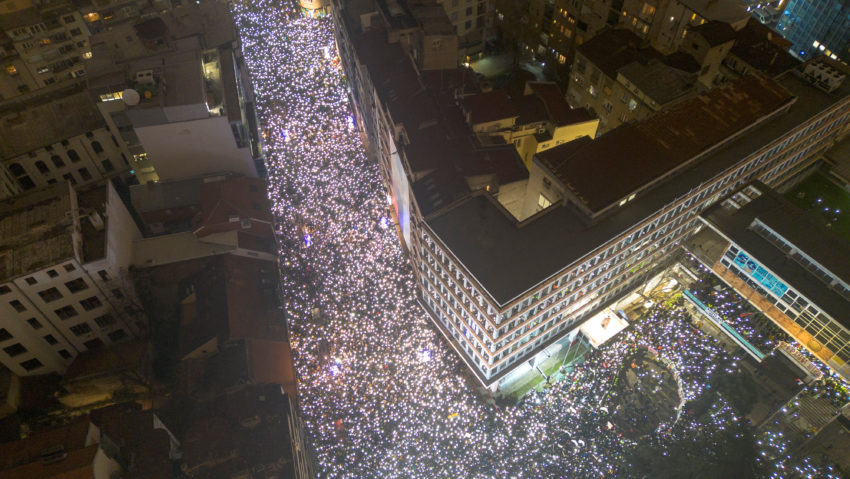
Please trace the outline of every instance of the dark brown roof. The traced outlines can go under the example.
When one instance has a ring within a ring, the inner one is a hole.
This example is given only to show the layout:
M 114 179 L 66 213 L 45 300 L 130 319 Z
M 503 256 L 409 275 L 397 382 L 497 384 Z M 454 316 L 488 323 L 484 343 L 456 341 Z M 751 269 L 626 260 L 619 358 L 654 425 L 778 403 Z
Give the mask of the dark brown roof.
M 39 459 L 43 451 L 53 448 L 61 449 L 67 453 L 85 448 L 86 440 L 91 422 L 87 418 L 68 425 L 34 433 L 24 439 L 7 443 L 0 444 L 0 472 L 0 478 L 5 478 L 8 471 L 30 463 L 39 463 Z M 8 477 L 45 477 L 43 476 L 24 476 L 14 475 Z M 68 467 L 72 467 L 70 461 Z
M 791 94 L 772 80 L 746 76 L 725 87 L 713 89 L 693 99 L 682 102 L 668 110 L 642 121 L 623 125 L 576 150 L 566 145 L 543 152 L 537 155 L 590 210 L 596 212 L 601 210 L 672 170 L 680 167 L 701 153 L 739 133 L 763 117 L 781 108 L 791 100 Z
M 703 24 L 689 28 L 689 32 L 698 33 L 713 47 L 734 40 L 736 35 L 735 30 L 727 23 L 720 21 L 713 20 Z
M 577 51 L 586 58 L 610 78 L 616 78 L 617 69 L 634 61 L 647 61 L 652 58 L 660 58 L 660 53 L 642 43 L 642 39 L 629 30 L 621 29 L 609 29 L 598 34 L 577 47 Z
M 588 110 L 584 108 L 579 108 L 575 109 L 571 108 L 557 84 L 549 82 L 529 82 L 529 86 L 542 103 L 547 113 L 548 119 L 557 125 L 560 126 L 589 121 L 593 119 Z
M 745 28 L 737 33 L 735 43 L 730 52 L 754 68 L 774 77 L 798 66 L 801 62 L 788 53 L 791 43 L 783 38 L 778 34 L 756 20 L 751 19 Z
M 463 100 L 464 109 L 470 114 L 470 122 L 472 125 L 502 120 L 519 116 L 520 114 L 515 105 L 508 96 L 507 91 L 501 89 L 475 95 L 466 96 Z
M 148 349 L 148 343 L 142 340 L 123 343 L 107 349 L 92 350 L 81 353 L 75 357 L 63 378 L 64 382 L 75 381 L 111 373 L 116 374 L 125 370 L 141 368 Z

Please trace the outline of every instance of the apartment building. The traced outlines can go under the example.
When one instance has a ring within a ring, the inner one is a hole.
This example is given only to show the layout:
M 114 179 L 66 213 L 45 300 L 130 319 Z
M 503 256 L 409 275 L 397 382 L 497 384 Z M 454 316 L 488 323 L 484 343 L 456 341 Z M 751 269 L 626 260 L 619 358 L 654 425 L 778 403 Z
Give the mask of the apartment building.
M 700 214 L 699 221 L 706 226 L 697 241 L 705 247 L 696 251 L 696 257 L 794 339 L 825 364 L 846 378 L 850 377 L 850 327 L 846 313 L 850 310 L 850 243 L 833 232 L 762 183 L 755 181 L 716 203 Z
M 676 105 L 644 120 L 626 125 L 596 139 L 582 138 L 536 154 L 530 171 L 512 149 L 476 145 L 470 126 L 465 127 L 455 99 L 465 88 L 418 82 L 414 64 L 400 45 L 387 42 L 392 25 L 360 24 L 364 11 L 336 3 L 334 13 L 343 64 L 351 80 L 356 110 L 384 173 L 404 244 L 408 249 L 420 289 L 420 300 L 436 325 L 483 385 L 495 389 L 513 373 L 545 358 L 546 348 L 578 338 L 579 329 L 607 306 L 640 285 L 675 253 L 680 242 L 694 232 L 699 211 L 752 178 L 776 186 L 803 170 L 844 131 L 850 110 L 850 86 L 844 85 L 829 95 L 792 74 L 776 80 L 747 76 Z M 561 199 L 526 219 L 516 218 L 505 206 L 503 192 L 523 183 L 524 198 L 536 200 L 544 192 L 555 192 Z
M 0 91 L 6 99 L 49 85 L 72 80 L 85 75 L 83 60 L 92 56 L 88 45 L 89 33 L 86 23 L 71 1 L 37 2 L 30 0 L 10 0 L 4 3 L 5 7 L 0 15 L 0 26 L 8 40 L 3 49 L 16 58 L 6 65 L 3 74 L 18 80 L 16 91 L 10 89 L 8 79 L 4 78 L 7 87 Z
M 700 66 L 690 55 L 679 53 L 665 56 L 651 47 L 643 46 L 639 37 L 629 30 L 606 30 L 577 48 L 571 80 L 567 92 L 567 97 L 572 105 L 584 107 L 600 120 L 599 133 L 603 133 L 629 121 L 646 118 L 671 105 L 696 93 Z
M 0 200 L 50 185 L 67 182 L 76 185 L 96 182 L 106 177 L 125 172 L 130 168 L 128 160 L 129 152 L 116 135 L 116 131 L 106 124 L 87 92 L 83 83 L 76 81 L 44 88 L 38 91 L 0 102 Z
M 139 181 L 178 179 L 227 171 L 257 177 L 257 170 L 254 159 L 259 157 L 258 137 L 254 127 L 251 91 L 247 88 L 248 76 L 240 51 L 232 19 L 224 3 L 206 2 L 150 15 L 135 23 L 125 22 L 95 35 L 91 39 L 93 56 L 86 64 L 89 90 L 110 129 L 119 132 L 132 156 L 132 166 Z
M 483 56 L 483 52 L 486 41 L 495 35 L 493 22 L 495 10 L 495 0 L 438 0 L 442 5 L 447 16 L 454 27 L 459 39 L 458 50 L 461 62 L 467 62 L 479 59 Z
M 146 327 L 145 319 L 137 304 L 127 269 L 130 263 L 132 242 L 141 235 L 115 189 L 109 184 L 78 191 L 65 183 L 2 203 L 0 207 L 0 227 L 3 247 L 0 256 L 0 362 L 20 376 L 64 371 L 77 353 L 120 342 L 135 336 Z

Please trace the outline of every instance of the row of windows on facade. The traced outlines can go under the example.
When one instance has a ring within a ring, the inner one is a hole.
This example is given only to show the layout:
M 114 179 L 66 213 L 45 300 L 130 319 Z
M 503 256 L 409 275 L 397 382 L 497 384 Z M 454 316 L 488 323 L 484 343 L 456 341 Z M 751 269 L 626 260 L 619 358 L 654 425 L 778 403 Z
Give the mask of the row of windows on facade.
M 102 269 L 97 272 L 102 281 L 107 281 L 111 280 L 111 277 L 106 270 Z M 76 268 L 73 263 L 67 263 L 61 266 L 65 270 L 63 271 L 70 273 L 76 270 Z M 52 279 L 57 277 L 61 274 L 55 269 L 50 269 L 46 271 L 47 276 Z M 25 277 L 25 282 L 30 286 L 38 284 L 38 280 L 33 276 Z M 6 294 L 12 291 L 8 285 L 0 285 L 0 295 Z M 64 283 L 71 289 L 68 283 L 77 284 L 72 282 Z
M 557 288 L 561 280 L 568 280 L 571 275 L 572 274 L 568 274 L 552 286 L 548 287 L 543 291 L 527 299 L 522 303 L 515 307 L 516 308 L 522 309 L 536 302 L 540 296 L 541 293 L 545 296 L 547 294 L 554 288 Z M 638 234 L 638 238 L 645 233 L 650 231 L 658 225 L 659 220 L 657 218 L 654 223 L 650 225 L 645 226 Z M 592 267 L 596 262 L 596 258 L 604 259 L 605 255 L 603 252 L 603 254 L 584 264 L 579 270 L 579 272 L 582 272 L 584 268 Z M 709 194 L 714 191 L 713 187 L 710 191 L 708 190 L 703 191 L 700 195 L 696 197 L 698 201 Z M 553 300 L 550 298 L 548 304 L 542 304 L 536 305 L 536 309 L 537 308 L 547 307 L 551 305 Z M 543 318 L 538 318 L 537 322 L 543 321 L 552 314 L 555 314 L 550 311 L 548 311 Z M 631 244 L 631 238 L 635 235 L 633 235 L 626 239 L 621 246 Z M 523 314 L 523 318 L 520 319 L 524 322 L 526 318 L 530 318 L 536 310 L 528 315 Z M 673 237 L 678 237 L 680 232 L 681 232 L 682 228 L 680 228 L 675 232 L 677 233 L 669 236 Z M 514 319 L 508 327 L 508 329 L 512 329 L 516 323 Z M 684 203 L 685 207 L 689 206 L 693 202 L 692 199 Z M 678 224 L 684 219 L 680 216 L 676 221 L 674 226 Z M 612 275 L 609 273 L 602 279 L 606 280 Z M 562 290 L 558 298 L 564 297 L 564 291 Z M 661 242 L 664 243 L 669 243 L 670 237 Z M 615 262 L 621 260 L 623 255 L 620 255 Z M 618 273 L 622 268 L 618 268 L 613 273 Z M 617 283 L 620 283 L 624 278 L 618 278 Z M 654 234 L 652 239 L 655 240 L 658 234 Z M 429 241 L 427 241 L 432 247 L 436 246 Z M 594 271 L 593 277 L 598 272 L 602 272 L 600 271 Z M 598 284 L 594 283 L 593 288 L 599 286 Z M 560 305 L 559 304 L 558 311 L 564 306 Z M 715 188 L 721 186 L 721 184 L 716 184 Z M 422 253 L 427 254 L 425 248 Z M 613 251 L 613 247 L 612 246 L 611 251 L 607 251 L 606 253 Z M 663 219 L 666 220 L 667 216 L 666 214 Z M 527 328 L 524 328 L 523 331 L 527 331 Z M 597 283 L 600 281 L 603 281 L 598 279 Z M 445 262 L 445 258 L 440 258 L 443 259 Z M 603 271 L 606 268 L 602 268 Z M 579 287 L 582 284 L 578 284 Z M 725 184 L 726 182 L 721 183 Z M 678 212 L 678 209 L 675 211 Z M 739 182 L 743 180 L 739 180 Z M 571 302 L 572 300 L 568 301 Z

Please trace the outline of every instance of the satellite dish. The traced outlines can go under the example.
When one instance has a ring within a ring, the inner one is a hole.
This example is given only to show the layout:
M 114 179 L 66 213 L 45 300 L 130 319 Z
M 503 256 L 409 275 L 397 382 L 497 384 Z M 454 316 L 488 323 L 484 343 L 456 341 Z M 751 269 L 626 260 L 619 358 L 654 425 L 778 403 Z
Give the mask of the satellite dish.
M 138 105 L 140 101 L 140 96 L 138 92 L 134 89 L 128 88 L 123 91 L 122 98 L 126 105 L 131 106 Z

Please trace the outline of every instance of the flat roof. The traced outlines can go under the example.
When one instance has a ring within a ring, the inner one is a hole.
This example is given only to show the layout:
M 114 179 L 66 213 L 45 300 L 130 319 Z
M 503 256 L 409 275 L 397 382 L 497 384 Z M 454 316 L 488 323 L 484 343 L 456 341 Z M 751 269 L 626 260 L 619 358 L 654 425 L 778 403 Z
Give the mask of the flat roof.
M 104 127 L 105 121 L 82 83 L 76 83 L 64 88 L 52 90 L 45 94 L 25 95 L 0 103 L 0 158 L 7 160 L 37 149 Z
M 831 95 L 812 87 L 794 75 L 787 75 L 778 82 L 798 98 L 788 112 L 761 124 L 679 172 L 672 177 L 591 225 L 587 225 L 582 214 L 565 207 L 557 206 L 521 228 L 503 214 L 497 206 L 485 198 L 472 196 L 426 221 L 437 235 L 499 304 L 504 305 L 541 282 L 570 266 L 678 198 L 732 166 L 762 147 L 781 137 L 794 128 L 850 95 L 850 83 L 846 82 Z M 626 168 L 630 175 L 634 168 Z
M 67 185 L 59 185 L 47 189 L 0 203 L 0 281 L 10 279 L 23 274 L 29 273 L 74 257 L 74 251 L 71 234 L 71 223 L 67 214 L 71 209 L 71 199 Z
M 773 243 L 750 227 L 756 220 L 760 220 L 805 254 L 812 258 L 846 283 L 850 283 L 850 242 L 836 235 L 773 190 L 759 182 L 752 182 L 761 195 L 737 209 L 726 206 L 720 201 L 705 210 L 700 216 L 713 227 L 753 256 L 755 260 L 771 270 L 781 279 L 829 314 L 846 328 L 850 329 L 850 317 L 845 316 L 850 309 L 850 301 L 839 294 Z
M 792 94 L 774 81 L 754 76 L 746 76 L 724 87 L 714 88 L 692 99 L 680 103 L 644 120 L 624 124 L 575 151 L 569 148 L 556 147 L 536 155 L 572 192 L 590 211 L 599 212 L 674 170 L 682 167 L 704 152 L 730 139 L 766 116 L 784 108 L 791 102 Z

